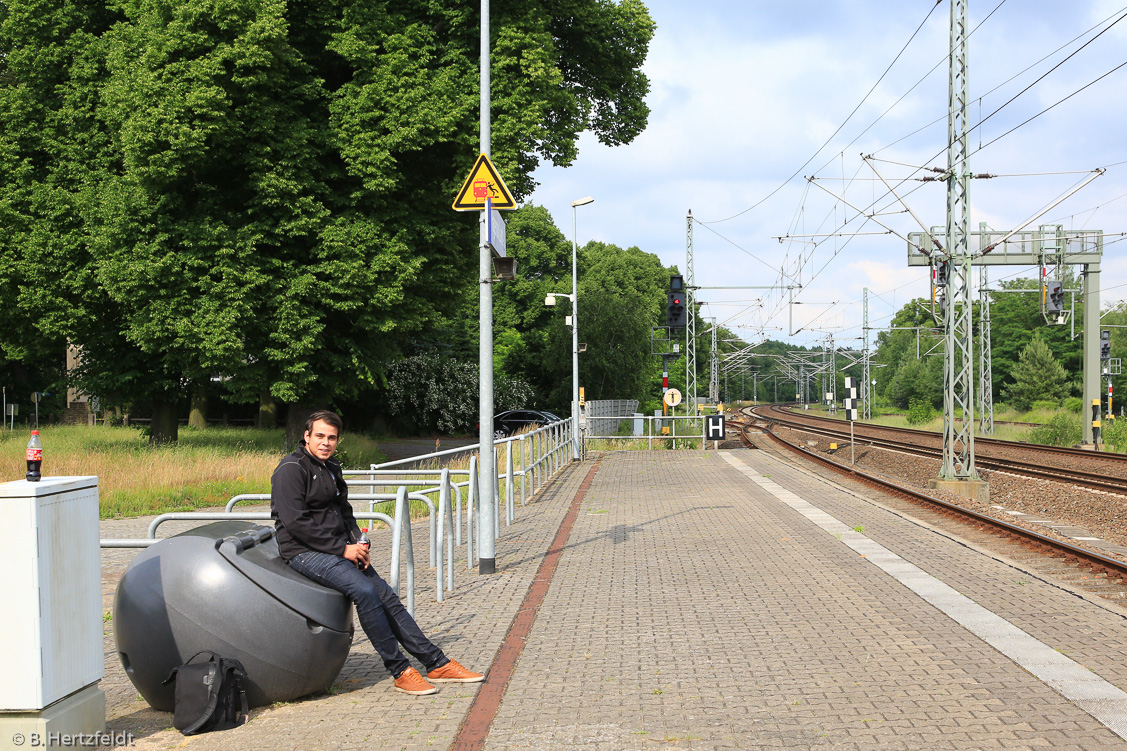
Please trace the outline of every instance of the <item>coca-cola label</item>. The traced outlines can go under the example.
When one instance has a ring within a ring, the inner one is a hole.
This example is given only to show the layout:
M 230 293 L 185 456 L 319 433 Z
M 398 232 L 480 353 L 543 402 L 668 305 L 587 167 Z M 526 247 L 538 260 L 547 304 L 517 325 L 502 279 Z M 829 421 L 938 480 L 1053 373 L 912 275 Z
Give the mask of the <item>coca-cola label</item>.
M 42 448 L 26 448 L 26 461 L 42 461 Z

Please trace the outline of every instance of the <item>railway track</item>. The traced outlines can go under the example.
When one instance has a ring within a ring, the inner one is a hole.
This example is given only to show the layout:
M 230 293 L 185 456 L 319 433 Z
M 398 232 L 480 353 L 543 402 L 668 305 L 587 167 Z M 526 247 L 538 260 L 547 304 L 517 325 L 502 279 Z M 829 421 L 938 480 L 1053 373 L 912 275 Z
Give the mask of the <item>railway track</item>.
M 776 411 L 766 415 L 753 413 L 735 424 L 745 445 L 757 446 L 751 431 L 768 436 L 774 445 L 814 463 L 916 505 L 964 527 L 968 525 L 996 543 L 1000 539 L 1037 552 L 1039 561 L 1031 564 L 1056 578 L 1062 578 L 1060 559 L 1068 561 L 1073 572 L 1062 577 L 1070 583 L 1127 607 L 1127 557 L 1121 558 L 1008 521 L 940 498 L 904 483 L 838 462 L 820 453 L 784 440 L 773 432 L 782 421 Z M 1047 470 L 1027 462 L 1028 466 L 994 470 L 1019 474 L 1030 478 L 1047 479 L 1032 473 L 1036 468 L 1055 482 L 1079 484 L 1106 492 L 1127 493 L 1127 482 L 1113 477 L 1069 477 L 1067 471 Z M 936 450 L 897 441 L 866 436 L 855 436 L 855 441 L 892 451 L 934 457 Z M 794 429 L 849 441 L 849 432 L 821 426 L 803 425 Z
M 975 436 L 975 447 L 988 447 L 992 449 L 1035 451 L 1040 455 L 1050 455 L 1079 458 L 1088 461 L 1098 458 L 1101 463 L 1117 467 L 1127 475 L 1127 454 L 1106 453 L 1074 448 L 1036 445 Z M 842 425 L 844 421 L 823 416 L 803 414 L 798 417 L 783 405 L 769 405 L 757 409 L 769 409 L 769 415 L 758 415 L 772 421 L 801 423 L 806 424 L 814 422 L 830 425 Z M 911 436 L 915 441 L 926 440 L 941 442 L 942 437 L 934 433 L 908 428 L 881 425 L 877 426 L 866 423 L 856 423 L 855 428 L 863 436 L 872 430 Z M 1020 425 L 1034 425 L 1031 423 L 1012 423 Z
M 918 443 L 920 431 L 882 426 L 881 431 L 910 435 L 913 440 L 893 440 L 865 434 L 851 436 L 849 431 L 836 426 L 842 421 L 813 417 L 805 417 L 801 419 L 790 419 L 789 415 L 776 409 L 771 409 L 771 419 L 775 422 L 807 432 L 836 439 L 934 458 L 942 456 L 942 448 L 937 446 L 923 446 Z M 1127 478 L 1110 477 L 1104 474 L 1066 468 L 1048 467 L 1044 464 L 1004 458 L 976 455 L 975 460 L 977 468 L 1006 472 L 1032 478 L 1062 482 L 1087 488 L 1127 495 Z M 1054 447 L 1026 447 L 1029 451 L 1045 449 L 1046 453 L 1081 456 L 1087 459 L 1093 456 L 1092 452 Z M 976 444 L 1013 446 L 1012 442 L 976 438 Z M 1112 454 L 1103 454 L 1099 459 L 1114 461 L 1120 459 L 1127 460 L 1127 456 Z M 817 421 L 821 426 L 810 426 L 809 421 Z

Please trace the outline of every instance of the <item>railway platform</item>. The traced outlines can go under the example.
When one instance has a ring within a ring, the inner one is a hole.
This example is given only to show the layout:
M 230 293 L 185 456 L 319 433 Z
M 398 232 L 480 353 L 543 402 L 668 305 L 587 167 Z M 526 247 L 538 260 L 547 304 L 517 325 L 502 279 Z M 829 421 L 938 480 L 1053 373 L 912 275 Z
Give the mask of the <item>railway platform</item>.
M 445 652 L 474 669 L 488 671 L 486 684 L 447 684 L 435 696 L 407 697 L 391 691 L 391 681 L 359 628 L 350 657 L 332 692 L 254 711 L 242 728 L 186 739 L 170 728 L 171 716 L 148 709 L 128 684 L 114 655 L 110 623 L 106 635 L 108 730 L 132 734 L 134 748 L 377 749 L 593 749 L 952 749 L 1127 749 L 1127 610 L 1056 584 L 950 534 L 913 520 L 858 491 L 812 475 L 763 451 L 615 451 L 572 465 L 524 508 L 497 541 L 497 575 L 471 574 L 460 551 L 456 586 L 443 603 L 433 602 L 431 576 L 420 575 L 415 616 Z M 105 551 L 102 560 L 107 611 L 129 551 Z M 103 537 L 132 537 L 145 520 L 103 521 Z M 421 573 L 426 571 L 425 525 L 418 525 L 415 545 Z

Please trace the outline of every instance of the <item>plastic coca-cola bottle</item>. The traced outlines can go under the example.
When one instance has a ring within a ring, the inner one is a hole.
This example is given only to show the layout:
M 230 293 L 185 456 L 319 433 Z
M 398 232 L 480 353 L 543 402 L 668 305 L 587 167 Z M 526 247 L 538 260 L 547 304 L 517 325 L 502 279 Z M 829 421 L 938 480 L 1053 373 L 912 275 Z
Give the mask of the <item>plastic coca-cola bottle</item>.
M 30 482 L 37 482 L 41 480 L 42 447 L 38 430 L 33 430 L 26 449 L 26 463 L 27 467 L 26 480 Z

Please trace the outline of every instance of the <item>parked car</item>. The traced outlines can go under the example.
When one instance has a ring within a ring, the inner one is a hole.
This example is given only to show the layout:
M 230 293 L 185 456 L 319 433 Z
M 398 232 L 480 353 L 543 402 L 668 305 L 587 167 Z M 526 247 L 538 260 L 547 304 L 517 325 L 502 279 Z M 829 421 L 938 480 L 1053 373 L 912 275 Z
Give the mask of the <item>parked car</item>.
M 507 437 L 529 427 L 539 427 L 561 421 L 561 418 L 549 412 L 536 410 L 511 410 L 494 415 L 494 438 L 498 439 Z

